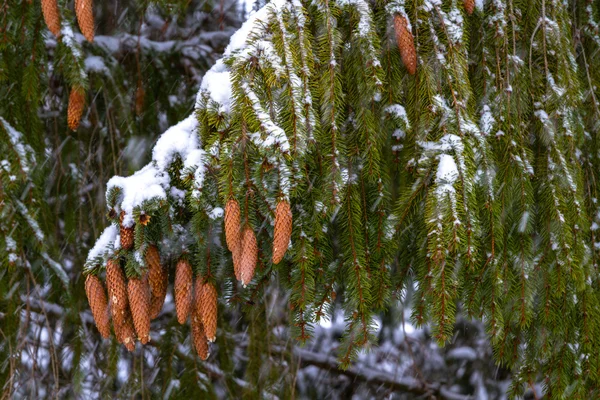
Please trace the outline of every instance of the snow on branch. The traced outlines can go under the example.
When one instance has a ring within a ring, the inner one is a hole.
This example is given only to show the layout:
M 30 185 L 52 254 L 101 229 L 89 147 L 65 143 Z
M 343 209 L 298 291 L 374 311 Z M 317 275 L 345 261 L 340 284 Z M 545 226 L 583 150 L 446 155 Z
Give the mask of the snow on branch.
M 181 159 L 185 168 L 203 168 L 200 144 L 196 130 L 198 125 L 197 118 L 193 114 L 167 130 L 159 139 L 153 150 L 153 160 L 131 176 L 127 177 L 115 176 L 107 182 L 107 195 L 114 189 L 120 190 L 120 210 L 125 211 L 125 216 L 123 220 L 123 225 L 128 227 L 133 225 L 132 211 L 137 207 L 142 207 L 145 202 L 166 199 L 171 187 L 171 181 L 167 170 L 178 155 Z M 203 173 L 197 175 L 203 178 Z
M 8 123 L 4 118 L 0 117 L 0 122 L 8 134 L 10 142 L 16 153 L 18 157 L 21 170 L 25 173 L 29 173 L 30 165 L 35 162 L 35 158 L 33 150 L 29 145 L 25 144 L 22 139 L 23 135 Z

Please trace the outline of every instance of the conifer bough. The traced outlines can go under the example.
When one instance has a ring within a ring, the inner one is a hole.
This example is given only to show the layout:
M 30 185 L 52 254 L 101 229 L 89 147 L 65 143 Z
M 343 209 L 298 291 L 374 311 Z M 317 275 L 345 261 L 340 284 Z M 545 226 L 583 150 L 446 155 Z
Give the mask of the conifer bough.
M 597 265 L 600 258 L 597 142 L 599 114 L 596 101 L 600 76 L 584 62 L 599 52 L 600 40 L 594 30 L 597 7 L 585 1 L 485 2 L 477 16 L 469 17 L 472 2 L 434 0 L 367 2 L 360 0 L 319 1 L 309 4 L 276 0 L 259 10 L 234 34 L 224 56 L 204 76 L 193 115 L 167 130 L 157 141 L 151 162 L 130 177 L 114 177 L 107 183 L 108 208 L 123 210 L 129 219 L 143 212 L 152 217 L 148 225 L 135 228 L 135 243 L 129 250 L 118 245 L 118 230 L 110 226 L 98 241 L 105 250 L 102 257 L 90 257 L 85 273 L 102 274 L 106 259 L 118 259 L 130 279 L 149 268 L 137 254 L 152 244 L 166 245 L 174 258 L 193 253 L 182 284 L 190 292 L 192 279 L 231 286 L 242 280 L 239 296 L 251 298 L 249 292 L 267 290 L 275 274 L 290 293 L 291 334 L 303 341 L 310 337 L 311 325 L 341 309 L 347 325 L 338 350 L 342 367 L 348 367 L 359 352 L 375 340 L 374 318 L 396 306 L 398 297 L 411 307 L 416 325 L 430 324 L 433 337 L 442 345 L 452 337 L 457 314 L 484 320 L 496 360 L 514 371 L 511 393 L 518 396 L 531 383 L 543 380 L 548 399 L 565 394 L 586 399 L 600 383 L 600 291 Z M 191 318 L 195 349 L 204 357 L 207 353 L 202 315 Z M 287 200 L 292 217 L 290 246 L 283 246 L 289 233 L 289 219 L 276 219 L 279 198 Z

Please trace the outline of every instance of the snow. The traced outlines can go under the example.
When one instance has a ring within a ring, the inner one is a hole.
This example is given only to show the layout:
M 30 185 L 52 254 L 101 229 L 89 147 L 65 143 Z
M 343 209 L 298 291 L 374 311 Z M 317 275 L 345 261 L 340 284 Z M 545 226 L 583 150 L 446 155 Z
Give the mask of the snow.
M 401 120 L 406 124 L 406 128 L 410 130 L 410 124 L 405 108 L 399 104 L 393 104 L 391 105 L 390 105 L 385 108 L 385 112 Z
M 19 158 L 19 162 L 24 173 L 28 173 L 30 168 L 29 161 L 35 162 L 34 154 L 33 150 L 29 145 L 23 144 L 22 139 L 22 134 L 9 124 L 4 118 L 0 117 L 0 121 L 4 126 L 4 127 L 7 132 L 12 145 L 16 152 Z
M 102 57 L 98 56 L 88 56 L 84 61 L 86 71 L 99 72 L 97 73 L 103 72 L 107 72 L 108 70 L 106 66 Z
M 445 23 L 449 38 L 454 42 L 457 43 L 462 40 L 463 32 L 463 18 L 461 13 L 457 8 L 453 8 L 445 18 L 444 24 Z M 442 14 L 444 13 L 440 11 Z
M 268 4 L 249 16 L 247 20 L 232 36 L 229 45 L 225 48 L 224 56 L 227 57 L 231 55 L 245 46 L 247 41 L 251 36 L 253 31 L 257 25 L 267 22 L 269 12 L 273 7 L 276 9 L 282 9 L 287 4 L 287 0 L 273 0 Z
M 99 257 L 103 257 L 103 258 L 112 253 L 112 250 L 109 248 L 116 242 L 119 231 L 117 226 L 111 224 L 107 227 L 96 241 L 95 245 L 93 247 L 89 252 L 87 258 L 87 262 L 92 262 Z
M 42 258 L 46 261 L 61 281 L 65 287 L 69 287 L 69 278 L 67 274 L 61 264 L 60 264 L 54 260 L 45 252 L 44 252 L 42 253 L 41 254 Z
M 439 160 L 438 168 L 436 174 L 436 183 L 439 185 L 438 190 L 445 192 L 454 191 L 453 185 L 458 177 L 458 169 L 456 163 L 454 159 L 451 155 L 445 154 L 441 154 L 438 156 Z
M 246 94 L 251 103 L 257 118 L 261 124 L 261 127 L 268 136 L 262 141 L 262 146 L 268 147 L 278 145 L 283 152 L 289 152 L 290 146 L 285 131 L 271 120 L 270 116 L 262 106 L 258 97 L 246 82 L 242 83 L 242 88 Z M 255 139 L 255 143 L 261 143 Z
M 484 135 L 488 135 L 490 134 L 495 123 L 496 122 L 494 118 L 490 108 L 488 105 L 484 105 L 482 109 L 482 113 L 480 121 L 481 132 L 482 131 Z
M 471 347 L 464 346 L 460 347 L 457 347 L 449 351 L 447 354 L 448 359 L 460 360 L 473 361 L 477 359 L 477 352 Z
M 153 150 L 153 159 L 160 170 L 166 170 L 172 162 L 175 156 L 179 155 L 184 163 L 184 167 L 192 167 L 198 164 L 202 158 L 199 140 L 197 133 L 198 122 L 194 113 L 189 116 L 163 133 L 157 142 Z
M 5 240 L 6 244 L 6 250 L 9 251 L 16 251 L 17 247 L 16 245 L 16 241 L 10 236 L 6 236 Z
M 459 153 L 462 153 L 464 146 L 460 137 L 456 135 L 452 134 L 447 134 L 442 137 L 438 142 L 425 142 L 419 141 L 418 143 L 424 150 L 443 151 L 448 151 L 453 150 Z
M 132 176 L 126 177 L 115 176 L 108 181 L 107 186 L 107 192 L 114 188 L 120 188 L 122 195 L 121 208 L 126 214 L 123 220 L 123 225 L 130 228 L 133 224 L 132 212 L 134 208 L 141 205 L 146 201 L 160 199 L 166 199 L 166 190 L 169 186 L 170 182 L 169 174 L 158 169 L 152 164 L 148 164 L 140 170 L 134 173 Z
M 65 23 L 63 23 L 61 29 L 61 39 L 64 44 L 71 49 L 74 56 L 79 59 L 82 57 L 81 52 L 79 46 L 76 41 L 74 33 L 71 27 Z
M 224 210 L 220 207 L 215 207 L 210 211 L 208 215 L 211 220 L 215 220 L 220 218 L 223 217 L 224 213 Z
M 524 233 L 527 227 L 527 226 L 529 219 L 530 214 L 528 211 L 524 211 L 521 218 L 519 225 L 519 231 L 520 233 Z
M 202 80 L 199 93 L 208 94 L 211 100 L 219 104 L 220 110 L 225 113 L 229 113 L 230 111 L 232 94 L 232 86 L 230 73 L 222 60 L 218 60 L 209 71 L 207 71 Z
M 21 214 L 25 219 L 30 227 L 33 231 L 36 238 L 38 242 L 43 243 L 45 238 L 44 234 L 40 228 L 38 222 L 30 215 L 28 210 L 24 204 L 20 201 L 16 199 L 16 204 L 18 209 Z
M 163 133 L 157 142 L 153 150 L 153 161 L 129 177 L 114 176 L 107 184 L 107 193 L 114 188 L 121 188 L 121 202 L 120 207 L 126 214 L 123 220 L 123 226 L 133 226 L 132 212 L 135 208 L 142 206 L 144 202 L 159 199 L 166 199 L 167 193 L 171 193 L 170 180 L 168 169 L 177 155 L 182 158 L 184 169 L 196 169 L 195 174 L 196 185 L 201 185 L 204 177 L 203 152 L 200 147 L 197 131 L 198 123 L 194 112 L 192 114 Z

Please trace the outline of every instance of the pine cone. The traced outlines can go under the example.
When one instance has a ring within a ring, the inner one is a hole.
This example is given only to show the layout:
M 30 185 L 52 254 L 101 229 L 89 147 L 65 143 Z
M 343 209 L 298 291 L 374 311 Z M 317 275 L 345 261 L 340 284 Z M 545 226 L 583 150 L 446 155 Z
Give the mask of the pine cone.
M 417 59 L 413 36 L 408 27 L 408 22 L 405 16 L 398 14 L 394 15 L 394 24 L 397 42 L 403 63 L 410 74 L 415 74 L 417 65 Z
M 240 261 L 241 257 L 240 257 L 242 250 L 242 245 L 241 242 L 237 249 L 235 249 L 232 253 L 232 259 L 234 268 L 234 272 L 235 276 L 238 281 L 241 280 L 241 270 Z
M 130 278 L 128 284 L 128 296 L 135 329 L 138 338 L 142 344 L 146 344 L 150 339 L 150 289 L 147 276 L 140 278 Z
M 69 128 L 73 131 L 77 130 L 82 116 L 85 104 L 85 92 L 83 88 L 79 87 L 73 87 L 70 93 L 67 114 L 68 124 Z
M 209 341 L 213 342 L 216 338 L 218 304 L 218 298 L 217 291 L 214 285 L 210 283 L 203 284 L 199 283 L 200 279 L 197 279 L 195 284 L 200 286 L 201 290 L 196 290 L 196 307 L 197 313 L 200 317 L 204 328 L 205 334 Z
M 110 327 L 108 309 L 107 299 L 103 284 L 97 276 L 93 275 L 88 275 L 85 282 L 85 287 L 86 293 L 94 319 L 94 320 L 99 331 L 104 338 L 108 338 L 110 335 Z
M 209 355 L 209 349 L 207 339 L 202 322 L 200 317 L 197 313 L 193 313 L 191 322 L 191 326 L 192 340 L 199 356 L 202 360 L 206 360 Z
M 42 0 L 41 2 L 42 10 L 45 22 L 48 28 L 56 37 L 60 37 L 60 15 L 57 3 L 57 0 Z
M 244 230 L 242 236 L 242 242 L 240 258 L 240 279 L 244 287 L 251 281 L 254 275 L 257 260 L 258 250 L 256 238 L 251 228 L 248 225 Z
M 124 274 L 117 260 L 108 260 L 106 267 L 106 281 L 111 308 L 114 316 L 114 310 L 118 310 L 122 311 L 128 308 L 127 286 Z
M 121 211 L 120 216 L 120 241 L 122 249 L 129 249 L 133 247 L 134 241 L 134 226 L 128 227 L 123 226 L 123 220 L 125 216 L 125 211 Z
M 146 251 L 146 263 L 148 267 L 149 274 L 148 275 L 149 283 L 151 291 L 151 300 L 150 313 L 152 319 L 156 318 L 160 312 L 162 308 L 167 291 L 168 283 L 168 272 L 160 263 L 160 255 L 157 247 L 151 244 Z
M 122 310 L 112 308 L 113 313 L 113 324 L 115 332 L 118 342 L 124 344 L 128 351 L 132 352 L 135 348 L 135 332 L 134 328 L 133 321 L 129 308 Z
M 272 260 L 274 264 L 278 264 L 283 258 L 289 245 L 292 231 L 292 215 L 289 202 L 284 200 L 279 202 L 277 205 L 275 215 L 275 221 L 273 245 L 273 251 Z
M 175 301 L 177 317 L 179 323 L 184 324 L 190 311 L 191 305 L 192 303 L 193 275 L 191 266 L 188 261 L 184 259 L 180 259 L 177 264 L 174 288 L 175 296 Z
M 470 15 L 472 15 L 473 12 L 475 7 L 475 0 L 464 0 L 464 5 L 466 12 Z
M 234 199 L 232 199 L 227 202 L 225 209 L 225 214 L 224 218 L 226 241 L 229 250 L 233 253 L 239 247 L 240 243 L 240 215 L 241 215 L 239 203 Z
M 90 42 L 92 42 L 94 38 L 94 28 L 93 5 L 93 0 L 75 0 L 74 6 L 77 18 L 78 24 L 82 33 L 86 39 Z

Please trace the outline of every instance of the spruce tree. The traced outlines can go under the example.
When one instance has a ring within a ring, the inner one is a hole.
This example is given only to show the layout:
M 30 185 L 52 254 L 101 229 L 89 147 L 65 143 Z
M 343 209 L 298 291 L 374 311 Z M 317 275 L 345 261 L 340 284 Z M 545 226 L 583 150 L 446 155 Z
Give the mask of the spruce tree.
M 191 263 L 196 285 L 216 285 L 222 311 L 241 298 L 250 303 L 275 280 L 289 291 L 289 326 L 300 343 L 310 338 L 313 325 L 339 305 L 344 311 L 346 327 L 337 353 L 341 368 L 349 368 L 360 351 L 374 345 L 374 317 L 393 306 L 395 297 L 414 304 L 413 319 L 419 325 L 430 323 L 440 346 L 450 341 L 458 313 L 484 321 L 497 362 L 514 370 L 510 394 L 517 396 L 542 378 L 547 398 L 595 398 L 600 378 L 599 305 L 597 260 L 600 248 L 597 236 L 600 215 L 597 200 L 598 143 L 598 5 L 592 2 L 551 0 L 463 2 L 455 0 L 392 1 L 322 0 L 311 2 L 275 0 L 258 11 L 233 36 L 222 58 L 204 75 L 193 114 L 161 135 L 154 148 L 152 162 L 129 177 L 114 176 L 108 183 L 106 198 L 112 222 L 89 255 L 84 275 L 103 275 L 107 259 L 119 262 L 129 280 L 143 278 L 148 268 L 143 256 L 151 246 L 157 246 L 163 260 L 184 259 Z M 282 204 L 290 207 L 292 219 L 291 241 L 280 263 L 281 242 Z M 118 227 L 134 230 L 134 247 L 125 249 Z M 253 310 L 252 326 L 266 317 Z
M 546 398 L 598 398 L 600 377 L 599 206 L 597 200 L 599 161 L 600 5 L 588 0 L 373 0 L 274 1 L 260 8 L 233 36 L 221 59 L 205 72 L 223 35 L 201 32 L 235 24 L 224 1 L 214 5 L 218 11 L 210 18 L 210 4 L 184 1 L 95 2 L 88 0 L 7 1 L 0 5 L 0 275 L 0 372 L 4 397 L 76 397 L 110 393 L 121 396 L 289 398 L 296 393 L 300 362 L 387 389 L 386 395 L 461 398 L 447 383 L 420 383 L 387 374 L 361 374 L 360 356 L 377 349 L 383 319 L 394 324 L 405 307 L 412 309 L 412 323 L 430 331 L 439 346 L 453 345 L 458 334 L 483 324 L 497 364 L 511 371 L 509 395 L 519 397 L 541 385 Z M 308 350 L 323 321 L 345 317 L 335 358 Z M 185 117 L 158 138 L 146 167 L 135 166 L 136 145 Z M 127 32 L 118 39 L 105 35 L 120 28 Z M 479 370 L 470 379 L 484 380 Z M 109 332 L 115 340 L 101 341 Z

